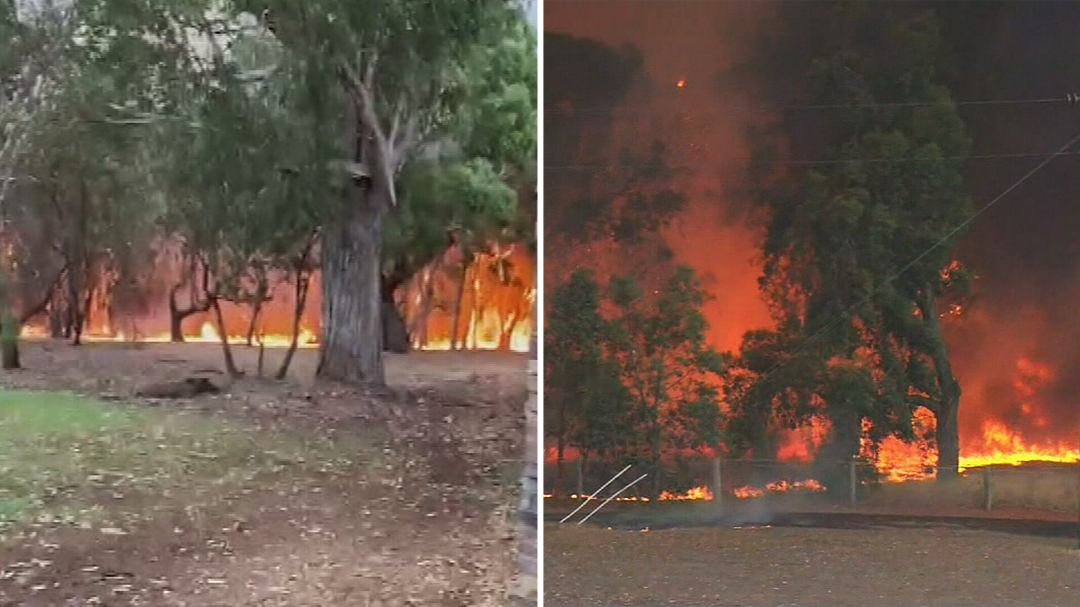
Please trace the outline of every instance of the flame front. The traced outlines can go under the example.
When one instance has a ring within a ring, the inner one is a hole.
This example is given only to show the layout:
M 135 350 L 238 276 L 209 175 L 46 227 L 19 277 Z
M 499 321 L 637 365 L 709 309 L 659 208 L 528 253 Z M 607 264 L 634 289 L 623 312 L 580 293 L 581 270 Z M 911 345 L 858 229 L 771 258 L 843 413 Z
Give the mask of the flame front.
M 733 493 L 737 499 L 751 499 L 763 497 L 768 493 L 791 493 L 796 492 L 817 493 L 826 491 L 826 487 L 815 479 L 805 479 L 807 480 L 790 482 L 783 480 L 769 482 L 764 489 L 751 486 L 744 486 L 733 489 Z
M 689 490 L 684 493 L 678 494 L 667 491 L 663 491 L 658 497 L 658 501 L 710 501 L 714 499 L 714 494 L 706 487 L 700 485 Z
M 407 331 L 414 336 L 412 347 L 422 350 L 451 350 L 451 331 L 457 317 L 457 349 L 528 351 L 532 331 L 531 308 L 536 295 L 532 258 L 522 246 L 493 246 L 493 252 L 477 255 L 461 279 L 453 274 L 462 263 L 452 249 L 397 289 L 396 298 Z M 95 292 L 83 337 L 87 342 L 171 342 L 168 296 L 171 285 L 179 283 L 179 269 L 166 256 L 155 269 L 156 280 L 139 297 L 147 302 L 138 312 L 118 312 L 100 293 L 109 291 L 104 285 Z M 288 347 L 291 343 L 295 310 L 294 285 L 275 274 L 268 300 L 262 304 L 252 323 L 253 307 L 219 299 L 227 341 L 236 345 L 251 344 L 274 348 Z M 297 343 L 300 348 L 317 348 L 321 308 L 320 277 L 317 271 L 311 277 L 306 302 L 301 312 Z M 183 321 L 180 332 L 187 343 L 219 343 L 221 333 L 212 312 L 194 312 Z M 47 338 L 50 334 L 48 319 L 40 315 L 24 325 L 20 334 L 26 338 Z M 186 287 L 177 292 L 181 307 L 187 305 L 190 295 Z M 102 275 L 97 282 L 107 286 L 110 277 Z

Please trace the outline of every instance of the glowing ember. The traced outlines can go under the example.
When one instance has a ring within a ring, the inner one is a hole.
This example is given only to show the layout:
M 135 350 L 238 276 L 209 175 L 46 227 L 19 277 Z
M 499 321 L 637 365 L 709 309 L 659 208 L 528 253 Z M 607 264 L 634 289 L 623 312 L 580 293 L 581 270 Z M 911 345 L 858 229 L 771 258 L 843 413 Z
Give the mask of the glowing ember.
M 681 494 L 676 494 L 669 491 L 663 491 L 658 498 L 659 501 L 697 501 L 695 500 L 709 501 L 713 500 L 713 494 L 708 488 L 701 486 L 697 486 Z
M 778 493 L 801 492 L 817 493 L 825 491 L 827 488 L 815 479 L 808 479 L 801 481 L 789 482 L 785 480 L 781 480 L 768 483 L 764 489 L 749 486 L 737 487 L 733 492 L 736 498 L 743 499 L 752 499 L 762 497 L 767 493 Z
M 768 483 L 765 488 L 770 492 L 778 492 L 782 493 L 790 491 L 822 492 L 826 489 L 820 482 L 815 479 L 809 479 L 802 481 L 797 481 L 790 483 L 784 480 Z
M 765 491 L 761 489 L 749 486 L 735 488 L 733 492 L 736 498 L 743 499 L 749 499 L 761 497 L 765 494 Z
M 645 497 L 631 496 L 619 496 L 612 501 L 621 502 L 650 502 L 649 498 Z M 607 498 L 600 496 L 591 496 L 587 494 L 572 494 L 568 497 L 572 500 L 586 499 L 603 500 Z M 545 499 L 553 498 L 553 494 L 544 494 Z

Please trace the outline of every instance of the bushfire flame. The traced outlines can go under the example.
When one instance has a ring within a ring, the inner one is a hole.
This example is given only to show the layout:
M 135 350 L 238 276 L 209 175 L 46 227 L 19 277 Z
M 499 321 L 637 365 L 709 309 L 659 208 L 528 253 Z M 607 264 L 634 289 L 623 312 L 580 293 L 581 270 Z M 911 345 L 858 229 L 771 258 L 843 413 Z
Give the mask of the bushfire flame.
M 802 481 L 789 482 L 785 480 L 781 480 L 768 483 L 764 489 L 751 486 L 744 486 L 733 489 L 733 493 L 737 499 L 751 499 L 763 497 L 767 493 L 781 493 L 800 492 L 817 493 L 825 491 L 826 487 L 815 479 L 807 479 Z
M 658 501 L 695 501 L 699 500 L 706 501 L 711 501 L 714 497 L 713 493 L 706 487 L 702 486 L 697 486 L 683 493 L 673 493 L 669 491 L 663 491 L 658 497 Z
M 490 252 L 476 255 L 461 276 L 462 259 L 452 249 L 397 289 L 395 298 L 407 329 L 413 337 L 413 348 L 420 350 L 451 350 L 451 329 L 457 325 L 457 349 L 528 351 L 532 330 L 531 308 L 536 296 L 532 257 L 522 246 L 499 245 Z M 88 342 L 140 342 L 155 343 L 171 341 L 168 293 L 180 272 L 165 257 L 155 269 L 156 279 L 143 295 L 145 307 L 137 312 L 117 311 L 99 295 L 94 298 L 82 338 Z M 275 274 L 268 298 L 252 324 L 253 307 L 219 300 L 227 342 L 236 345 L 250 344 L 279 349 L 290 346 L 295 312 L 294 285 Z M 304 309 L 300 313 L 299 348 L 317 348 L 321 307 L 319 272 L 312 273 Z M 180 329 L 185 342 L 220 343 L 220 330 L 212 312 L 195 312 L 185 319 Z M 41 316 L 32 319 L 21 329 L 21 337 L 33 339 L 50 337 L 48 318 Z M 178 293 L 181 307 L 188 304 L 189 294 L 185 288 Z
M 978 433 L 961 432 L 960 472 L 978 467 L 1007 465 L 1016 466 L 1033 462 L 1080 463 L 1080 446 L 1063 441 L 1033 441 L 1026 439 L 1020 431 L 993 417 L 981 419 Z M 867 437 L 870 422 L 865 422 L 860 459 L 870 462 L 885 481 L 894 483 L 915 480 L 925 480 L 936 476 L 937 449 L 935 442 L 936 419 L 931 411 L 919 406 L 914 412 L 912 426 L 916 440 L 905 442 L 895 437 L 887 437 L 875 447 Z M 1017 413 L 1025 417 L 1029 425 L 1038 428 L 1046 427 L 1048 423 L 1039 404 L 1040 390 L 1055 377 L 1054 371 L 1046 364 L 1021 356 L 1014 364 L 1012 390 Z M 828 430 L 827 425 L 813 419 L 811 424 L 798 431 L 783 434 L 784 441 L 776 453 L 781 461 L 811 462 Z M 961 403 L 961 413 L 986 410 L 970 400 Z

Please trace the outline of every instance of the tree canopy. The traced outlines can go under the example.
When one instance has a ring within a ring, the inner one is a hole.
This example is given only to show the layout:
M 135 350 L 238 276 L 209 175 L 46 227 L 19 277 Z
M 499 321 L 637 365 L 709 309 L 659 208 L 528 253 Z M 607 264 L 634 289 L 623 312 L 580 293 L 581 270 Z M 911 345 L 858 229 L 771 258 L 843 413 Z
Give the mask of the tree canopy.
M 821 133 L 819 154 L 831 162 L 786 176 L 769 169 L 769 149 L 758 149 L 756 202 L 765 208 L 769 219 L 762 249 L 765 261 L 762 287 L 776 314 L 779 330 L 748 333 L 742 347 L 742 374 L 732 378 L 732 391 L 743 412 L 749 436 L 760 443 L 770 406 L 780 425 L 796 425 L 822 413 L 832 422 L 831 446 L 821 454 L 839 458 L 857 455 L 863 419 L 872 422 L 872 437 L 911 436 L 913 409 L 926 405 L 938 418 L 939 474 L 956 474 L 958 451 L 956 413 L 960 394 L 948 358 L 939 318 L 948 310 L 942 300 L 960 293 L 970 275 L 955 262 L 953 249 L 958 230 L 971 215 L 972 208 L 963 190 L 961 166 L 970 143 L 949 91 L 939 82 L 939 32 L 933 13 L 891 20 L 887 11 L 861 12 L 865 7 L 844 4 L 830 34 L 823 34 L 818 52 L 805 77 L 808 103 L 844 107 Z M 758 379 L 747 386 L 745 372 Z
M 393 291 L 453 246 L 481 248 L 492 242 L 535 240 L 520 193 L 535 190 L 537 74 L 535 36 L 514 1 L 464 0 L 434 4 L 417 0 L 360 7 L 345 2 L 286 3 L 130 0 L 76 0 L 65 8 L 47 7 L 41 20 L 16 19 L 5 2 L 0 18 L 4 41 L 0 46 L 0 66 L 5 76 L 0 165 L 36 180 L 18 188 L 20 204 L 4 211 L 20 219 L 19 238 L 59 252 L 68 309 L 84 310 L 91 277 L 108 265 L 107 291 L 146 278 L 136 262 L 170 251 L 183 259 L 177 282 L 167 285 L 175 328 L 187 313 L 212 310 L 220 298 L 256 305 L 265 298 L 270 274 L 299 278 L 318 258 L 324 272 L 322 371 L 327 376 L 380 383 L 383 320 L 394 314 Z M 46 103 L 30 103 L 31 83 L 43 73 L 55 92 Z M 39 106 L 49 113 L 40 130 L 12 129 Z M 59 299 L 48 294 L 42 305 L 53 311 Z M 178 301 L 186 291 L 191 305 Z

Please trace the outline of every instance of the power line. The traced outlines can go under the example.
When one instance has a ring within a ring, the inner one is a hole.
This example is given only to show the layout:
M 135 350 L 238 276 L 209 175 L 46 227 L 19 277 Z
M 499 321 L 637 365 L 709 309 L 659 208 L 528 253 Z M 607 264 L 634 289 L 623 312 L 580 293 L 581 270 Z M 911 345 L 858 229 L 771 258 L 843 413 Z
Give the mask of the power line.
M 1073 156 L 1080 155 L 1080 151 L 1058 154 L 1036 153 L 1018 153 L 980 154 L 960 156 L 897 158 L 864 158 L 842 159 L 796 160 L 780 160 L 770 163 L 775 166 L 803 166 L 863 163 L 892 163 L 962 161 L 998 159 L 1045 158 L 1059 156 Z M 698 164 L 655 165 L 645 164 L 622 164 L 608 165 L 596 163 L 588 164 L 583 163 L 551 164 L 544 165 L 544 170 L 567 171 L 647 170 L 660 168 L 677 170 L 690 169 L 700 169 L 706 166 L 715 166 L 719 164 L 735 164 L 740 165 L 748 163 L 749 159 L 728 158 L 713 162 L 704 161 Z
M 759 382 L 765 379 L 790 362 L 807 347 L 838 322 L 851 316 L 852 312 L 870 301 L 876 292 L 899 277 L 921 260 L 973 222 L 985 212 L 1059 156 L 1068 153 L 1065 151 L 1080 141 L 1080 132 L 1066 144 L 1050 155 L 1023 176 L 1009 186 L 965 220 L 951 230 L 936 242 L 918 255 L 896 272 L 889 276 L 873 289 L 870 295 L 848 308 L 836 316 L 820 329 L 807 338 L 800 347 L 796 348 L 789 357 L 773 366 L 760 376 Z
M 998 99 L 955 101 L 935 101 L 891 102 L 852 104 L 797 104 L 781 106 L 753 106 L 744 104 L 716 103 L 715 105 L 729 111 L 739 111 L 755 113 L 778 113 L 788 111 L 798 111 L 885 108 L 906 108 L 944 106 L 967 107 L 1039 105 L 1059 104 L 1074 105 L 1080 101 L 1080 96 L 1074 93 L 1069 93 L 1063 96 L 1046 98 L 1014 99 Z M 670 111 L 671 107 L 684 105 L 677 100 L 668 100 L 645 105 L 631 105 L 577 108 L 561 106 L 546 106 L 543 111 L 548 114 L 606 114 L 620 112 L 632 113 L 645 112 Z

